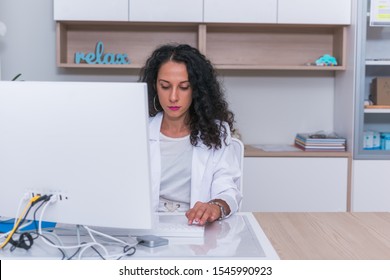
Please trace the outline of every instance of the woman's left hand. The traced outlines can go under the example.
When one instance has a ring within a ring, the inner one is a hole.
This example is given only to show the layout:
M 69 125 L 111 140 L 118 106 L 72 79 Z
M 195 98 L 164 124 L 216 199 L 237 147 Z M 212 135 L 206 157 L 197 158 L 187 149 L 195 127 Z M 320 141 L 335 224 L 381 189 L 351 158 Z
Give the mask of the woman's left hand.
M 199 202 L 199 201 L 195 203 L 194 207 L 189 210 L 186 212 L 186 216 L 188 219 L 188 224 L 193 224 L 204 225 L 208 222 L 212 222 L 218 219 L 221 215 L 220 208 L 216 205 L 212 205 L 214 204 Z

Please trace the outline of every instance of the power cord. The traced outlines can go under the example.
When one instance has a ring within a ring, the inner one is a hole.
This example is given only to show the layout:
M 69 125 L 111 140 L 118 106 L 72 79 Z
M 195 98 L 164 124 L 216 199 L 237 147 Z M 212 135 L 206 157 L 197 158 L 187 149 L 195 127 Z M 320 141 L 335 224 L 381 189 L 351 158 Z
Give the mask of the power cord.
M 12 245 L 11 249 L 11 253 L 13 251 L 17 248 L 21 248 L 27 250 L 28 250 L 32 247 L 33 243 L 33 239 L 32 235 L 28 232 L 25 232 L 20 234 L 19 239 L 15 241 L 12 237 L 9 241 Z
M 54 233 L 53 234 L 61 245 L 57 245 L 43 234 L 49 234 L 50 232 L 43 233 L 42 228 L 43 215 L 48 206 L 56 201 L 56 197 L 53 198 L 51 195 L 45 195 L 41 196 L 37 195 L 29 199 L 28 203 L 24 208 L 20 217 L 19 214 L 23 202 L 20 203 L 16 216 L 19 217 L 15 222 L 12 231 L 1 236 L 6 237 L 4 242 L 0 245 L 0 249 L 4 248 L 9 242 L 12 246 L 10 250 L 13 251 L 17 248 L 28 250 L 32 247 L 35 239 L 41 237 L 44 242 L 52 247 L 57 248 L 62 254 L 62 259 L 73 259 L 77 254 L 80 260 L 81 259 L 85 251 L 90 248 L 96 252 L 101 259 L 120 259 L 126 256 L 131 256 L 135 254 L 136 248 L 134 245 L 117 238 L 89 228 L 85 226 L 84 227 L 92 241 L 90 242 L 81 242 L 79 234 L 78 235 L 79 242 L 78 245 L 70 246 L 63 246 L 60 238 Z M 99 243 L 94 236 L 94 234 L 116 242 L 114 243 L 108 243 L 110 247 L 114 244 L 119 245 L 121 243 L 123 252 L 118 254 L 110 255 L 106 247 L 108 245 Z M 41 202 L 35 210 L 33 215 L 34 219 L 28 223 L 30 223 L 35 223 L 35 231 L 31 232 L 26 231 L 26 232 L 19 233 L 18 230 L 28 225 L 29 224 L 24 224 L 29 213 L 34 206 L 40 202 Z M 66 257 L 65 249 L 77 249 L 69 258 Z M 41 207 L 43 207 L 38 221 L 36 218 L 37 213 Z M 13 239 L 14 234 L 20 234 L 19 238 Z M 36 237 L 31 236 L 35 233 Z M 27 198 L 26 194 L 23 200 Z
M 34 242 L 32 241 L 34 240 L 30 233 L 28 232 L 21 233 L 18 239 L 16 240 L 13 239 L 14 234 L 17 233 L 18 229 L 23 225 L 30 211 L 36 204 L 37 203 L 41 201 L 44 203 L 48 201 L 48 199 L 49 201 L 51 196 L 45 195 L 41 196 L 37 195 L 30 199 L 29 203 L 27 204 L 25 209 L 24 212 L 23 219 L 19 218 L 15 224 L 14 227 L 3 244 L 1 248 L 3 248 L 9 243 L 11 243 L 12 247 L 11 246 L 11 251 L 13 251 L 17 248 L 21 248 L 27 250 L 29 250 L 32 246 Z
M 23 218 L 21 217 L 25 217 L 28 213 L 32 206 L 34 202 L 38 200 L 41 197 L 39 196 L 35 196 L 31 198 L 28 203 L 25 207 L 22 214 L 16 221 L 13 228 L 8 235 L 5 240 L 0 246 L 0 249 L 4 248 L 10 241 L 12 238 L 12 237 L 19 227 Z

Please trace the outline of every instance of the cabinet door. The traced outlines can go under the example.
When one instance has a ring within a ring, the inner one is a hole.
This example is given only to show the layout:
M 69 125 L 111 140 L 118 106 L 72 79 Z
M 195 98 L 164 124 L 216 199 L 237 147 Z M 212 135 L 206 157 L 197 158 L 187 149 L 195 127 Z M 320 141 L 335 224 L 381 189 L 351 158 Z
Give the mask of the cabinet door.
M 235 0 L 204 0 L 204 22 L 208 22 L 251 23 L 276 23 L 277 7 L 277 0 L 242 0 L 238 2 Z
M 390 131 L 390 109 L 385 103 L 373 104 L 367 107 L 364 104 L 371 99 L 374 93 L 374 83 L 375 79 L 390 76 L 390 50 L 389 46 L 390 42 L 390 26 L 371 26 L 369 22 L 376 20 L 367 16 L 370 11 L 370 1 L 358 1 L 356 32 L 356 62 L 354 72 L 356 76 L 355 93 L 356 91 L 355 104 L 355 116 L 354 159 L 386 160 L 390 160 L 390 153 L 382 144 L 380 150 L 372 149 L 366 141 L 365 137 L 367 132 L 372 132 L 381 133 Z M 383 6 L 382 12 L 386 11 Z
M 301 212 L 310 211 L 329 212 L 346 211 L 347 199 L 348 158 L 300 158 L 290 157 L 286 158 L 272 157 L 245 157 L 244 164 L 244 180 L 242 211 L 289 212 Z
M 353 160 L 353 182 L 352 211 L 363 212 L 386 212 L 390 211 L 390 160 Z
M 278 23 L 297 24 L 351 24 L 351 0 L 278 0 Z
M 99 21 L 128 21 L 128 0 L 54 0 L 54 20 L 58 21 L 65 20 Z
M 165 1 L 157 0 L 129 0 L 129 9 L 130 21 L 134 21 L 165 22 L 202 22 L 203 18 L 203 0 L 163 0 Z

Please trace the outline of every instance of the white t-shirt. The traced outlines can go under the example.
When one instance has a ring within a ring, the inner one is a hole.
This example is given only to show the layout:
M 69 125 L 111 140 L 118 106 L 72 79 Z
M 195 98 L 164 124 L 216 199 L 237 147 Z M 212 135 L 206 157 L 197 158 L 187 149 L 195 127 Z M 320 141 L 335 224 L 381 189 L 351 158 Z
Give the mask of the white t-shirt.
M 191 172 L 192 166 L 192 146 L 190 142 L 189 135 L 179 138 L 174 138 L 168 137 L 160 133 L 161 165 L 160 201 L 158 211 L 166 212 L 183 211 L 187 211 L 190 206 Z

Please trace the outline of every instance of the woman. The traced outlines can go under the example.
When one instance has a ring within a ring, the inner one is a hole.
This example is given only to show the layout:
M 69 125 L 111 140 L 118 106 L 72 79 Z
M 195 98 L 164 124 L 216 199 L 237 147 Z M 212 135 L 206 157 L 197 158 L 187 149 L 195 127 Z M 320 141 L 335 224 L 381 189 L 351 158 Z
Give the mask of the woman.
M 152 185 L 154 197 L 154 206 L 157 211 L 185 211 L 189 224 L 203 224 L 227 217 L 237 211 L 241 196 L 237 186 L 241 173 L 233 147 L 230 143 L 233 129 L 234 115 L 229 110 L 214 70 L 209 60 L 196 49 L 188 45 L 163 45 L 154 51 L 141 71 L 140 81 L 148 84 L 150 124 L 150 143 L 152 175 Z

